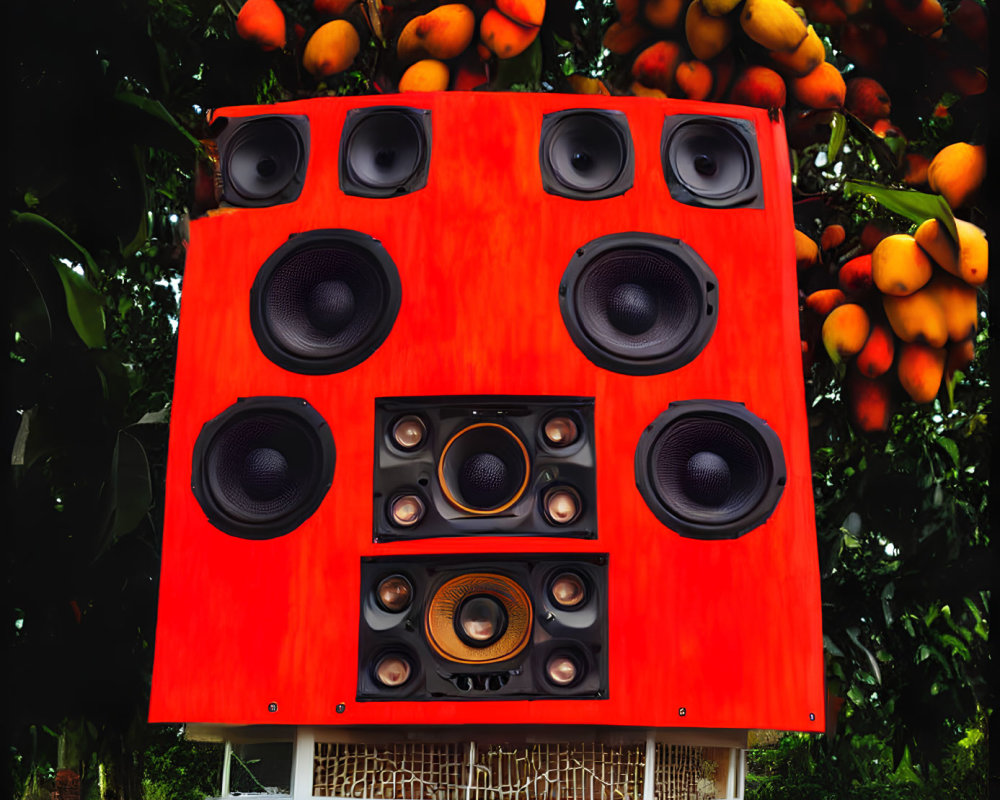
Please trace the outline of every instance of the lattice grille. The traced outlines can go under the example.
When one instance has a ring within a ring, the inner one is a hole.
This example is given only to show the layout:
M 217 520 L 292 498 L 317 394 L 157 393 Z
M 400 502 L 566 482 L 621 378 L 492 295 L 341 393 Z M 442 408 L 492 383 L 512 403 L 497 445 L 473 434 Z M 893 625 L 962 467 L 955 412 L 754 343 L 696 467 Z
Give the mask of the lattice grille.
M 365 800 L 643 800 L 646 753 L 644 742 L 614 746 L 598 743 L 569 744 L 483 745 L 465 743 L 349 744 L 317 743 L 315 748 L 313 796 Z M 719 749 L 661 744 L 656 745 L 653 796 L 656 800 L 704 800 L 724 796 L 724 777 L 717 774 Z

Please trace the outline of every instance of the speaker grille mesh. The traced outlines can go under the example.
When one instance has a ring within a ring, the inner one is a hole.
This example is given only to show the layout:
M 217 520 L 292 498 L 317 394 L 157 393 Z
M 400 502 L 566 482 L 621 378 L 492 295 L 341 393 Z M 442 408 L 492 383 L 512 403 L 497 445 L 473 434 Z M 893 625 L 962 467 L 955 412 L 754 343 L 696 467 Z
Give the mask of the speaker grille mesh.
M 374 352 L 390 332 L 401 302 L 401 290 L 397 269 L 378 241 L 354 231 L 314 231 L 295 237 L 273 255 L 259 271 L 251 294 L 251 324 L 259 345 L 267 357 L 286 369 L 306 374 L 327 374 L 343 371 L 359 364 Z

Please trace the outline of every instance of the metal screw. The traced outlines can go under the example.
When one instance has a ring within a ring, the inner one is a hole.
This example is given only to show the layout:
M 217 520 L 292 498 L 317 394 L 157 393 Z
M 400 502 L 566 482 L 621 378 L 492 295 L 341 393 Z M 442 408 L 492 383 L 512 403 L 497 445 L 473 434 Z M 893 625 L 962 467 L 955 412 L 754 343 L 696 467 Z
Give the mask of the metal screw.
M 268 706 L 268 711 L 272 713 L 276 712 L 278 710 L 278 706 L 276 702 L 271 702 Z
M 816 718 L 815 713 L 810 712 L 809 717 L 810 721 L 815 721 Z
M 682 707 L 680 707 L 678 711 L 679 716 L 685 716 L 686 714 L 686 708 Z
M 336 712 L 339 713 L 344 713 L 346 710 L 346 705 L 343 703 L 341 703 L 336 706 Z

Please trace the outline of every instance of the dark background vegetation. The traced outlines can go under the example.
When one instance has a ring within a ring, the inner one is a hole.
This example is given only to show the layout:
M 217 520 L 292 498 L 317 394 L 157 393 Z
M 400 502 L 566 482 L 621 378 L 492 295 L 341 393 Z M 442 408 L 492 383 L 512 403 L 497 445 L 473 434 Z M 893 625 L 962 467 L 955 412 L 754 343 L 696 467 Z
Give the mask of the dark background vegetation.
M 47 798 L 62 768 L 80 774 L 84 798 L 197 798 L 218 790 L 219 751 L 181 738 L 179 728 L 145 724 L 155 623 L 167 427 L 175 348 L 176 294 L 183 270 L 183 216 L 190 210 L 207 108 L 327 93 L 369 92 L 378 69 L 377 48 L 365 48 L 356 70 L 322 87 L 301 72 L 294 50 L 265 55 L 233 35 L 234 8 L 209 0 L 52 0 L 8 4 L 5 47 L 9 121 L 5 288 L 10 353 L 3 408 L 6 495 L 7 691 L 4 709 L 13 797 Z M 987 508 L 990 389 L 987 320 L 982 318 L 975 362 L 955 391 L 955 406 L 902 404 L 886 434 L 865 438 L 852 431 L 832 364 L 819 362 L 807 371 L 830 695 L 840 710 L 836 735 L 791 735 L 751 752 L 748 796 L 759 798 L 980 798 L 986 795 L 989 717 L 995 701 L 987 682 L 990 559 Z M 560 89 L 573 71 L 614 79 L 618 64 L 601 56 L 601 32 L 614 17 L 613 4 L 588 0 L 575 12 L 565 5 L 528 55 L 492 77 L 495 88 Z M 849 246 L 872 215 L 909 227 L 865 198 L 844 198 L 841 176 L 814 166 L 822 141 L 797 150 L 797 222 L 813 236 L 833 217 L 846 224 Z M 916 100 L 932 91 L 920 76 L 927 66 L 899 73 L 914 91 L 899 91 L 900 111 L 920 122 L 928 150 L 978 135 L 986 105 L 954 100 L 949 119 L 935 122 Z M 899 186 L 878 144 L 851 130 L 843 174 Z M 305 0 L 283 4 L 307 31 L 318 24 Z

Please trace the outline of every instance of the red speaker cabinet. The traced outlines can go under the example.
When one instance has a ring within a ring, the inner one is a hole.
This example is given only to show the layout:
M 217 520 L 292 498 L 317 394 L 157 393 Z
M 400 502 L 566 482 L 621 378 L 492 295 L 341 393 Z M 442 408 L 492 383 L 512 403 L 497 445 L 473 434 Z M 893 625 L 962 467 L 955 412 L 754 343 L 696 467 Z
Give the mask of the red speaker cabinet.
M 191 223 L 170 438 L 161 587 L 150 718 L 154 721 L 318 725 L 575 724 L 653 727 L 824 730 L 824 693 L 818 564 L 799 342 L 789 166 L 783 127 L 761 110 L 716 104 L 634 98 L 458 92 L 314 100 L 220 110 L 215 117 L 223 206 Z

